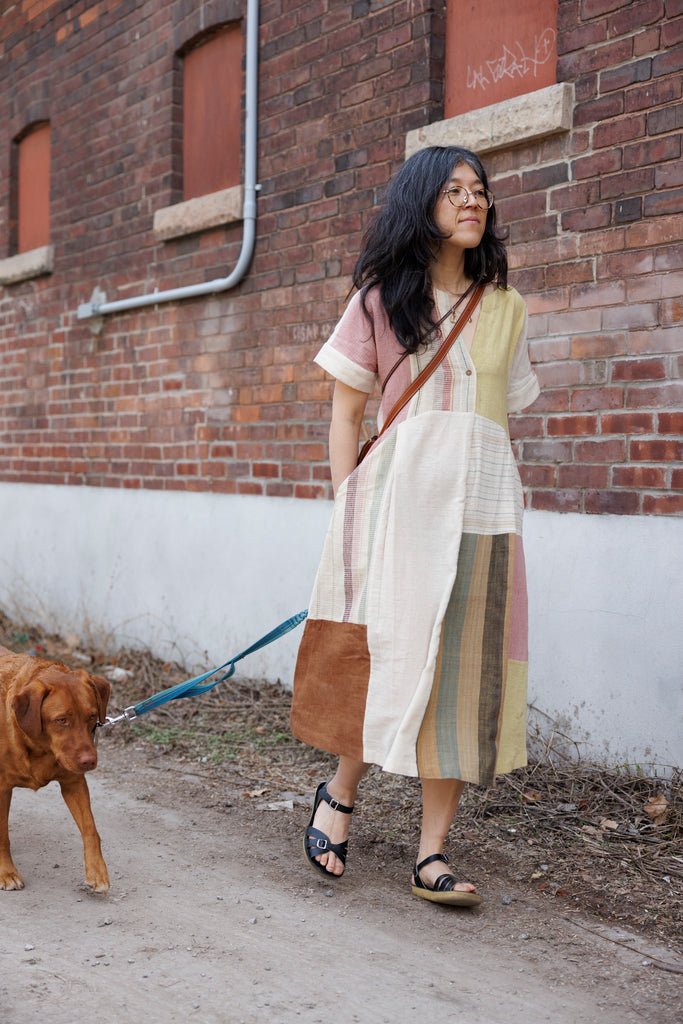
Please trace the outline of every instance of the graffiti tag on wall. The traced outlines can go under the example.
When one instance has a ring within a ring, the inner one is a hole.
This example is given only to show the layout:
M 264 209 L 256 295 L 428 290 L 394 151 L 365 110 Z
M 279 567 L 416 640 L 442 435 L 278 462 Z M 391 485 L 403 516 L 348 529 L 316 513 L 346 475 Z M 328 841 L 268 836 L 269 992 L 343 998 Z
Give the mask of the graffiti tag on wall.
M 480 88 L 484 90 L 490 85 L 507 77 L 511 79 L 536 75 L 536 70 L 550 59 L 553 53 L 556 34 L 552 27 L 534 37 L 533 55 L 526 53 L 523 44 L 518 41 L 508 46 L 504 45 L 502 54 L 494 60 L 487 60 L 474 69 L 469 64 L 467 70 L 467 88 L 472 89 Z

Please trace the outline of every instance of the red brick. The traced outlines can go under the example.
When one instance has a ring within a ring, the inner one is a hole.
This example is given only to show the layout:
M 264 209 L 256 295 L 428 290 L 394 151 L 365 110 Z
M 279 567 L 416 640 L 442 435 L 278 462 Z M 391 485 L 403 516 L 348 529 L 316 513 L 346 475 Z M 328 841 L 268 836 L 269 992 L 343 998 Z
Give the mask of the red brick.
M 667 495 L 643 495 L 643 513 L 651 515 L 655 514 L 672 515 L 680 515 L 683 511 L 683 495 L 673 494 Z
M 546 439 L 535 441 L 525 441 L 522 446 L 522 457 L 525 462 L 538 462 L 542 463 L 565 462 L 570 461 L 572 453 L 571 443 Z
M 672 188 L 678 186 L 683 185 L 683 168 L 680 161 L 675 161 L 656 168 L 655 175 L 655 185 L 657 189 Z
M 607 330 L 634 329 L 641 327 L 655 326 L 659 322 L 657 305 L 653 303 L 642 303 L 634 305 L 609 307 L 603 310 L 602 317 L 603 328 Z
M 653 268 L 654 257 L 652 252 L 648 250 L 642 251 L 630 251 L 625 253 L 613 254 L 603 257 L 599 257 L 596 263 L 597 279 L 607 278 L 613 281 L 641 274 L 649 274 Z M 623 293 L 620 301 L 623 301 Z
M 658 415 L 658 430 L 660 434 L 683 434 L 683 412 L 663 412 Z
M 621 227 L 608 230 L 591 232 L 580 239 L 579 246 L 579 251 L 580 255 L 594 255 L 598 253 L 614 252 L 622 250 L 625 245 L 625 230 Z
M 631 408 L 642 408 L 671 407 L 683 405 L 683 384 L 673 383 L 669 384 L 657 384 L 649 386 L 639 385 L 628 387 L 626 405 Z
M 616 68 L 612 68 L 601 73 L 599 81 L 601 94 L 624 88 L 638 82 L 650 80 L 652 63 L 650 58 L 646 58 L 639 61 L 634 61 Z
M 681 155 L 681 141 L 680 136 L 666 136 L 646 140 L 623 148 L 623 167 L 628 169 L 648 164 L 654 164 L 659 169 L 657 165 L 667 160 L 674 160 Z
M 625 360 L 615 361 L 612 365 L 612 381 L 621 381 L 662 380 L 666 378 L 666 370 L 662 359 L 647 359 L 643 360 Z
M 646 433 L 652 433 L 654 426 L 654 418 L 652 414 L 642 413 L 620 412 L 618 413 L 604 414 L 601 418 L 601 431 L 603 435 L 607 434 L 628 435 Z
M 627 455 L 626 439 L 622 438 L 614 439 L 587 441 L 577 441 L 575 447 L 575 457 L 577 461 L 588 463 L 595 463 L 599 462 L 616 463 L 624 461 Z
M 653 59 L 653 76 L 657 76 L 671 74 L 680 71 L 683 67 L 683 48 L 679 47 L 664 50 Z
M 560 412 L 569 410 L 569 389 L 544 389 L 542 393 L 534 404 L 535 411 L 542 412 Z
M 585 178 L 594 178 L 600 175 L 620 170 L 622 165 L 622 151 L 618 149 L 602 151 L 580 158 L 572 162 L 572 170 L 574 179 L 579 180 Z
M 584 209 L 573 210 L 562 213 L 561 223 L 563 231 L 584 232 L 598 228 L 606 227 L 610 224 L 612 211 L 610 204 L 594 204 Z
M 578 463 L 560 466 L 558 472 L 558 486 L 565 489 L 570 488 L 597 488 L 602 489 L 608 486 L 609 469 L 607 465 L 587 465 Z
M 530 507 L 536 510 L 563 512 L 582 512 L 582 499 L 580 490 L 561 490 L 555 489 L 551 490 L 533 489 L 530 498 Z
M 609 35 L 616 36 L 631 33 L 639 33 L 647 26 L 660 21 L 664 16 L 664 0 L 646 0 L 646 2 L 633 3 L 622 5 L 620 9 L 608 19 L 609 29 Z
M 666 470 L 661 467 L 639 466 L 615 466 L 612 471 L 612 484 L 616 487 L 626 487 L 639 490 L 645 489 L 666 488 Z
M 519 467 L 520 477 L 525 488 L 538 487 L 552 487 L 556 484 L 557 474 L 557 467 L 553 466 L 529 465 L 521 463 Z
M 623 389 L 619 387 L 602 387 L 600 388 L 586 388 L 575 390 L 571 398 L 571 412 L 578 412 L 622 408 L 624 398 Z
M 643 114 L 627 117 L 623 117 L 613 121 L 609 121 L 603 124 L 597 124 L 593 131 L 593 144 L 595 149 L 600 149 L 609 146 L 613 146 L 646 136 L 646 120 Z
M 662 46 L 669 48 L 683 41 L 683 17 L 669 21 L 662 26 Z
M 539 416 L 521 416 L 517 415 L 509 418 L 510 435 L 513 440 L 518 439 L 543 436 L 543 419 Z
M 548 437 L 578 436 L 582 437 L 593 436 L 597 433 L 598 423 L 598 416 L 580 415 L 569 415 L 565 416 L 548 417 L 547 426 Z
M 635 440 L 630 442 L 630 458 L 635 461 L 658 462 L 669 462 L 680 461 L 683 456 L 683 443 L 670 440 L 658 439 L 656 440 Z
M 561 386 L 566 388 L 581 382 L 583 374 L 581 364 L 575 360 L 570 362 L 560 362 L 548 364 L 541 364 L 534 367 L 542 390 Z
M 630 353 L 634 355 L 646 355 L 669 352 L 676 353 L 680 351 L 680 331 L 675 327 L 651 328 L 647 330 L 634 330 L 630 332 L 629 347 Z
M 611 334 L 587 335 L 580 335 L 572 338 L 571 353 L 573 359 L 602 358 L 626 354 L 628 347 L 627 335 L 623 333 L 609 333 Z
M 621 515 L 638 514 L 640 507 L 639 495 L 635 493 L 612 490 L 605 490 L 601 491 L 590 491 L 585 494 L 585 511 L 589 513 L 612 514 Z

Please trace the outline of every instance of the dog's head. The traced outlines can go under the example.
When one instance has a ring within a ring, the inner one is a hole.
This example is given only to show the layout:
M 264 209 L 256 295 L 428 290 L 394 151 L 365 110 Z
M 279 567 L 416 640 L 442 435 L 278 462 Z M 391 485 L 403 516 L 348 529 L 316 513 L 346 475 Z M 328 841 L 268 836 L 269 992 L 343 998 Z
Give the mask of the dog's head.
M 17 725 L 34 744 L 51 752 L 60 765 L 68 771 L 83 773 L 91 770 L 97 766 L 97 755 L 93 735 L 97 722 L 104 722 L 111 686 L 105 678 L 88 674 L 82 669 L 72 671 L 62 664 L 39 660 L 35 671 L 18 685 L 12 696 L 11 706 Z

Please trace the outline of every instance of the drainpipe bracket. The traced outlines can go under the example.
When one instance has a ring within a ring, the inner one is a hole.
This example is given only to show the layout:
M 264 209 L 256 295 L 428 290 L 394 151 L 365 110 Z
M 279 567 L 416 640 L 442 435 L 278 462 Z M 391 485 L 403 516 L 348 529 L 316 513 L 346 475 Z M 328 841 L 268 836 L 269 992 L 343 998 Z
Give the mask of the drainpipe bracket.
M 101 333 L 103 327 L 104 319 L 98 312 L 100 306 L 106 302 L 106 294 L 103 290 L 96 286 L 93 290 L 89 302 L 80 304 L 77 311 L 77 319 L 89 319 L 89 327 L 92 334 L 97 335 Z

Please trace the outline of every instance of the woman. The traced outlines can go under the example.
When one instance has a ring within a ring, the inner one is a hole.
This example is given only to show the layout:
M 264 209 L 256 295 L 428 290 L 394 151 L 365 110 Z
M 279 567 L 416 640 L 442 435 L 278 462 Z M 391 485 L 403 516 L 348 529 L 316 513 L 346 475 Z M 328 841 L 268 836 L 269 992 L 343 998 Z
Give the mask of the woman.
M 344 873 L 350 817 L 359 781 L 372 762 L 391 772 L 422 778 L 422 827 L 412 882 L 413 894 L 435 902 L 473 906 L 481 900 L 473 884 L 459 880 L 445 865 L 443 846 L 466 782 L 491 786 L 496 775 L 526 764 L 526 588 L 521 535 L 523 494 L 509 439 L 507 414 L 530 406 L 540 391 L 527 352 L 525 303 L 507 284 L 507 257 L 496 231 L 496 212 L 484 169 L 475 153 L 456 147 L 431 147 L 411 156 L 394 178 L 384 206 L 368 230 L 353 279 L 358 290 L 316 361 L 335 378 L 329 446 L 335 504 L 297 661 L 291 721 L 294 734 L 304 742 L 340 756 L 334 778 L 318 787 L 303 847 L 310 865 L 327 878 Z M 482 297 L 446 356 L 356 468 L 365 405 L 378 380 L 383 387 L 378 426 L 437 350 L 477 284 L 486 285 Z

